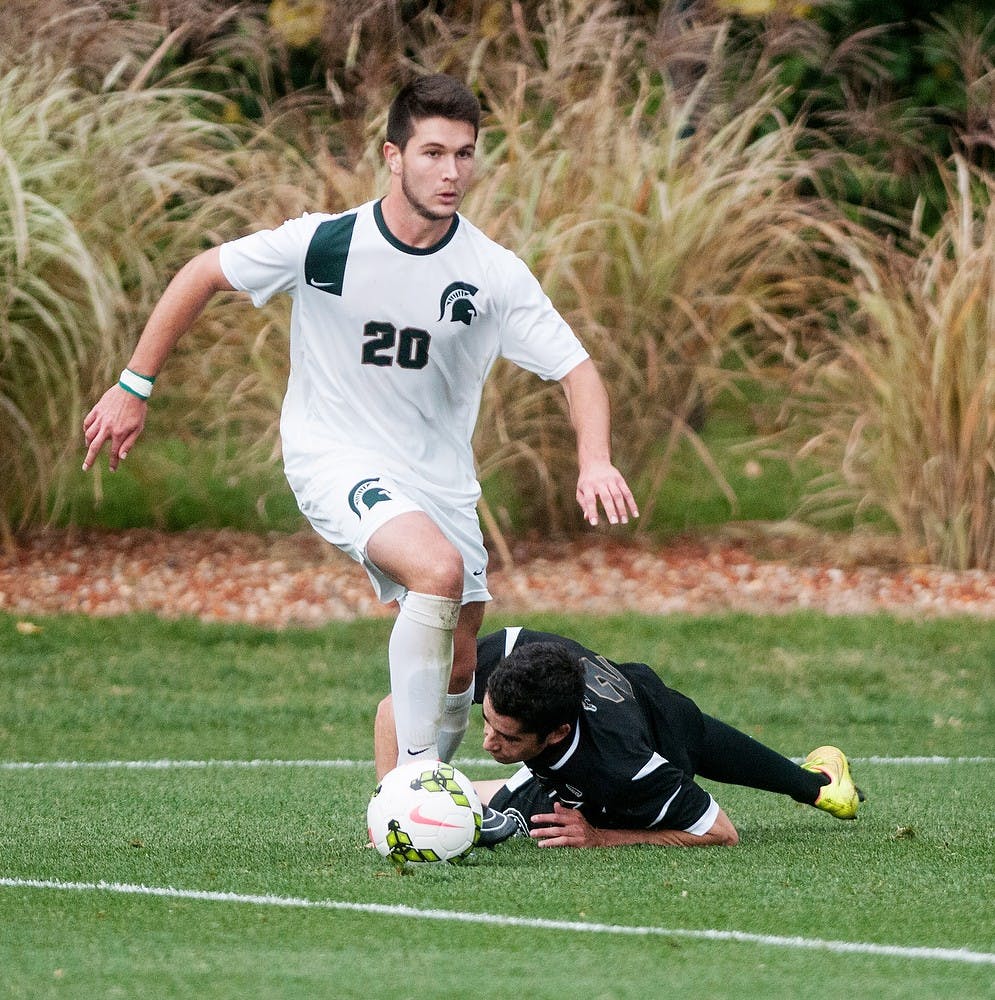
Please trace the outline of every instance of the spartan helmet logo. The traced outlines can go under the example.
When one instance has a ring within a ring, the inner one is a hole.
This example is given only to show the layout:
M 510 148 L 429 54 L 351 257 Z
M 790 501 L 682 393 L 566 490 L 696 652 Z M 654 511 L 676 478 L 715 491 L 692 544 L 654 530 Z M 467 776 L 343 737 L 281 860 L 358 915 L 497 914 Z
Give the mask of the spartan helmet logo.
M 363 509 L 369 510 L 379 502 L 392 500 L 393 498 L 389 492 L 379 484 L 380 479 L 367 479 L 356 484 L 350 491 L 349 506 L 358 518 L 362 518 Z
M 478 288 L 466 282 L 453 282 L 443 292 L 440 301 L 440 312 L 439 321 L 443 319 L 447 311 L 451 309 L 450 322 L 461 322 L 469 326 L 473 317 L 477 315 L 478 311 L 471 297 L 478 292 Z

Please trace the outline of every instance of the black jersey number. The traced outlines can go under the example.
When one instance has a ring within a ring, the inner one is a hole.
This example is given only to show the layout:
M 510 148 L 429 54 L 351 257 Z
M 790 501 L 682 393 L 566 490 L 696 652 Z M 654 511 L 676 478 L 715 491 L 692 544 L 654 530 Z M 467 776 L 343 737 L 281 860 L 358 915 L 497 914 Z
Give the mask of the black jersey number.
M 429 348 L 431 337 L 427 331 L 416 328 L 404 328 L 398 332 L 394 326 L 388 323 L 371 321 L 364 326 L 364 334 L 365 340 L 362 352 L 362 363 L 379 367 L 389 367 L 395 364 L 400 368 L 418 370 L 424 368 L 428 363 Z
M 618 703 L 633 695 L 633 690 L 629 681 L 611 664 L 603 657 L 599 655 L 593 660 L 585 657 L 584 662 L 587 679 L 587 689 L 603 700 Z

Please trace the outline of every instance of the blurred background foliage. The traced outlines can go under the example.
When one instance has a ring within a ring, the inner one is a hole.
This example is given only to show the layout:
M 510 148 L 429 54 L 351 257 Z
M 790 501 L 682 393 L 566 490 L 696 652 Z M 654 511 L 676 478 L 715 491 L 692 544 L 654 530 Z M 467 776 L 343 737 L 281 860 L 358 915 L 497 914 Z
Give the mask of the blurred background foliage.
M 221 527 L 290 531 L 301 525 L 279 471 L 278 413 L 286 376 L 286 301 L 257 310 L 237 296 L 217 298 L 162 372 L 143 441 L 118 475 L 80 474 L 82 416 L 126 361 L 151 306 L 182 262 L 206 246 L 311 210 L 340 211 L 385 191 L 380 155 L 386 106 L 399 85 L 416 73 L 445 71 L 468 81 L 485 105 L 478 180 L 463 209 L 482 229 L 523 256 L 598 361 L 613 397 L 616 461 L 636 489 L 644 516 L 629 531 L 661 537 L 686 528 L 739 519 L 802 519 L 845 532 L 869 525 L 894 532 L 896 555 L 954 566 L 995 566 L 995 231 L 990 173 L 995 139 L 995 11 L 989 5 L 857 0 L 510 0 L 283 0 L 231 3 L 214 0 L 6 0 L 0 50 L 0 414 L 0 534 L 50 525 Z M 553 537 L 583 530 L 573 500 L 576 466 L 562 392 L 501 363 L 488 384 L 476 440 L 489 542 L 507 556 L 507 539 L 535 530 Z

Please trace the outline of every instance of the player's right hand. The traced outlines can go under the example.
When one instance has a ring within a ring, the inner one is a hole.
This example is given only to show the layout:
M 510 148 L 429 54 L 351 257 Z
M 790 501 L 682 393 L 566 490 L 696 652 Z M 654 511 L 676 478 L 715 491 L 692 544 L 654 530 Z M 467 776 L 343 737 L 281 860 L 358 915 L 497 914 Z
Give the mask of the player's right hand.
M 531 827 L 529 835 L 541 847 L 567 847 L 584 848 L 606 846 L 601 836 L 601 831 L 593 826 L 578 809 L 569 808 L 556 801 L 553 805 L 553 813 L 536 814 L 531 817 Z
M 88 449 L 82 465 L 83 471 L 89 471 L 106 442 L 110 441 L 109 468 L 111 472 L 115 471 L 120 461 L 124 459 L 143 429 L 147 412 L 147 402 L 115 384 L 107 390 L 85 418 L 83 423 L 84 437 Z

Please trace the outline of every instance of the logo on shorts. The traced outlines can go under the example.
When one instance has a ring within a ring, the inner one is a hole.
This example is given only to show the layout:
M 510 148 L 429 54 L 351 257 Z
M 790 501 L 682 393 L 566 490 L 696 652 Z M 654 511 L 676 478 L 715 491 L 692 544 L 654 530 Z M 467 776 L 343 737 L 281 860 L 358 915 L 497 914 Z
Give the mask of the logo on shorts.
M 440 299 L 440 321 L 445 317 L 447 310 L 451 310 L 450 315 L 451 322 L 461 322 L 469 326 L 473 317 L 479 313 L 471 297 L 478 292 L 478 287 L 465 282 L 452 282 L 444 291 Z
M 393 500 L 391 494 L 383 487 L 379 485 L 379 478 L 371 478 L 359 482 L 350 490 L 349 503 L 350 509 L 355 513 L 357 517 L 361 518 L 365 510 L 370 510 L 379 502 Z

